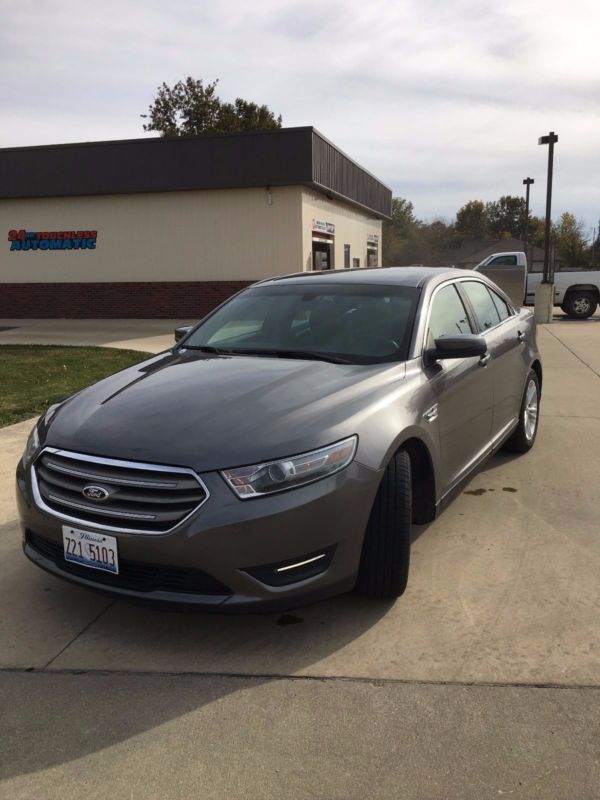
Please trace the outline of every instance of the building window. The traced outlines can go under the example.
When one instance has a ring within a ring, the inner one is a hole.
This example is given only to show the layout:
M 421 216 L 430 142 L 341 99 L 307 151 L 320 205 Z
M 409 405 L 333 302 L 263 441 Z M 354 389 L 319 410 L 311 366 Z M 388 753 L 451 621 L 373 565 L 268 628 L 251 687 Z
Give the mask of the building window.
M 350 246 L 349 244 L 344 244 L 344 268 L 350 268 L 351 265 Z
M 353 258 L 352 260 L 352 264 L 353 268 L 360 268 L 360 258 Z

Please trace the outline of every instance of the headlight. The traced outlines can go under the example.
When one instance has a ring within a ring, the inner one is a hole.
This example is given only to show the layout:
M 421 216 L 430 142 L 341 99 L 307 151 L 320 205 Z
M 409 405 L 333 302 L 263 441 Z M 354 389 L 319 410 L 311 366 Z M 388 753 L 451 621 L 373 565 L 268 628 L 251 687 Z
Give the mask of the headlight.
M 303 485 L 336 473 L 348 466 L 354 457 L 357 445 L 357 435 L 320 449 L 292 457 L 245 467 L 225 470 L 221 473 L 229 485 L 241 499 L 245 499 L 275 492 Z
M 22 460 L 23 466 L 26 470 L 32 462 L 40 448 L 40 442 L 36 423 L 28 438 Z

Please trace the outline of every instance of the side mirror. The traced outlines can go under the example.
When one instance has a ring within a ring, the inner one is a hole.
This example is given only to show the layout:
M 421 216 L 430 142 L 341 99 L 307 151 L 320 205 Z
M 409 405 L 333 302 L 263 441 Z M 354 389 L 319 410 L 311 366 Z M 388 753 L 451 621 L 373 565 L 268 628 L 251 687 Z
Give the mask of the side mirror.
M 193 326 L 182 326 L 174 329 L 174 334 L 175 342 L 178 343 L 192 330 Z
M 473 334 L 464 334 L 455 336 L 445 336 L 435 339 L 435 348 L 429 348 L 426 352 L 426 359 L 429 364 L 441 359 L 454 359 L 484 356 L 487 351 L 487 344 L 484 337 Z

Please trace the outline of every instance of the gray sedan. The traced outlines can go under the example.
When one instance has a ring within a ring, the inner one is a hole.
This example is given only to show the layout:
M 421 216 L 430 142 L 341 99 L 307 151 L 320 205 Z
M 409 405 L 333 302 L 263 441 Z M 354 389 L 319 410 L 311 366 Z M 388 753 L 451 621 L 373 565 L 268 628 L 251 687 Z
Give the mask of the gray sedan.
M 302 274 L 261 282 L 234 296 L 185 334 L 173 349 L 114 375 L 51 407 L 35 426 L 17 470 L 17 492 L 25 555 L 40 567 L 61 578 L 120 597 L 190 604 L 233 611 L 287 608 L 353 589 L 377 599 L 401 596 L 408 579 L 411 524 L 431 521 L 456 489 L 500 446 L 526 453 L 536 440 L 542 373 L 532 312 L 515 308 L 501 290 L 481 275 L 454 269 L 392 268 Z

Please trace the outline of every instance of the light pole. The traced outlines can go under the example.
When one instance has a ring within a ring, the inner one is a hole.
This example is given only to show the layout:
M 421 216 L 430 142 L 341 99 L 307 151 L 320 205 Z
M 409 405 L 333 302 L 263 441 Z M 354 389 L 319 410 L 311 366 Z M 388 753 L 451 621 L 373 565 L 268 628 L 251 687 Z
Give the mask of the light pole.
M 535 297 L 535 315 L 538 322 L 552 322 L 554 294 L 553 274 L 551 274 L 550 255 L 551 211 L 554 145 L 558 140 L 558 136 L 552 130 L 549 134 L 539 138 L 538 145 L 548 145 L 548 163 L 546 208 L 544 254 L 544 266 L 542 280 Z
M 528 238 L 529 216 L 530 186 L 535 183 L 533 178 L 528 177 L 522 181 L 525 186 L 526 184 L 526 205 L 525 224 L 524 237 L 523 235 L 524 248 L 526 256 L 529 261 L 528 246 Z

